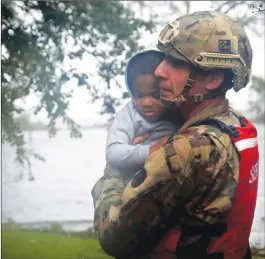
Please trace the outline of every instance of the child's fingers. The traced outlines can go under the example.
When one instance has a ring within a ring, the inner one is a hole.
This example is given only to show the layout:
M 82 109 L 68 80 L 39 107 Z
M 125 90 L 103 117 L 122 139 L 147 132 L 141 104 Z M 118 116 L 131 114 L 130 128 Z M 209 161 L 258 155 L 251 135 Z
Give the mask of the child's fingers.
M 142 142 L 148 138 L 149 134 L 148 133 L 142 136 L 139 136 L 135 137 L 132 143 L 134 145 L 138 144 Z

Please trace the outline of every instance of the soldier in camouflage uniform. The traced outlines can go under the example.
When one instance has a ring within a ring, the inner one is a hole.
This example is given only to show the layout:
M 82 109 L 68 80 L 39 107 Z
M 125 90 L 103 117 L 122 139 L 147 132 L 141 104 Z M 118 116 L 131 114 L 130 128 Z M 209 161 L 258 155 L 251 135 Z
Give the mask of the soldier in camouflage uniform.
M 94 225 L 99 242 L 105 251 L 116 258 L 226 258 L 251 258 L 248 246 L 248 239 L 255 207 L 256 191 L 251 201 L 252 207 L 247 229 L 242 223 L 242 230 L 246 228 L 246 234 L 241 241 L 229 233 L 229 218 L 234 205 L 241 169 L 240 154 L 232 140 L 237 133 L 237 128 L 243 125 L 242 118 L 231 109 L 225 96 L 227 90 L 233 88 L 238 91 L 247 85 L 251 73 L 252 51 L 247 35 L 238 23 L 229 17 L 216 12 L 203 11 L 183 16 L 168 24 L 159 35 L 157 47 L 167 55 L 165 59 L 156 69 L 155 74 L 160 80 L 161 96 L 165 104 L 178 106 L 186 120 L 184 124 L 174 136 L 161 139 L 152 149 L 143 169 L 139 171 L 126 187 L 118 171 L 107 166 L 102 177 L 96 184 L 92 191 L 95 206 Z M 240 216 L 233 216 L 233 225 L 241 221 Z M 242 204 L 241 216 L 248 213 Z M 256 173 L 252 182 L 257 185 Z M 251 124 L 251 129 L 255 132 L 255 127 Z M 240 230 L 240 223 L 235 228 Z

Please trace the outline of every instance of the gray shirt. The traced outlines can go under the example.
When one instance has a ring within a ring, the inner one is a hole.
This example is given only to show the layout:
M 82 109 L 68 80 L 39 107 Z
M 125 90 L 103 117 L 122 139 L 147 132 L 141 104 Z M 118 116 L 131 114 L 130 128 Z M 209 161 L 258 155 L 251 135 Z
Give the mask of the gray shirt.
M 130 101 L 118 112 L 109 130 L 107 138 L 106 155 L 106 161 L 113 167 L 121 169 L 126 168 L 130 168 L 135 169 L 135 171 L 143 166 L 147 157 L 148 157 L 150 146 L 155 143 L 161 138 L 165 136 L 171 136 L 177 131 L 178 127 L 175 123 L 168 121 L 162 120 L 155 122 L 149 122 L 138 113 L 134 106 L 132 101 Z M 133 140 L 137 136 L 141 136 L 148 133 L 150 134 L 148 138 L 140 144 L 132 145 Z

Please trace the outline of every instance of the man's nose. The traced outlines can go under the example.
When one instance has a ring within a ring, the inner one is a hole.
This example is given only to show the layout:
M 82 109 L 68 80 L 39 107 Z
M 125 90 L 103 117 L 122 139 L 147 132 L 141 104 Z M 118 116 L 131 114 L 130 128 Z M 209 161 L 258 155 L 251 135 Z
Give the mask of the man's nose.
M 164 79 L 166 77 L 165 72 L 165 68 L 166 60 L 163 60 L 156 69 L 154 73 L 154 75 L 158 78 Z

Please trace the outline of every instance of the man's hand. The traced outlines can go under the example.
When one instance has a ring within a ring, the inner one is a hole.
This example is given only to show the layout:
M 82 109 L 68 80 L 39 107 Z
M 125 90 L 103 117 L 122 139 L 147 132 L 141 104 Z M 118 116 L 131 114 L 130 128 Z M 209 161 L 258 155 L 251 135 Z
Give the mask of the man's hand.
M 150 154 L 155 151 L 159 149 L 161 147 L 167 142 L 170 137 L 171 136 L 165 136 L 158 140 L 158 142 L 150 147 L 149 154 Z
M 146 133 L 148 134 L 142 135 L 144 136 L 139 136 L 135 137 L 132 143 L 134 145 L 138 144 L 144 141 L 148 138 L 150 134 Z

